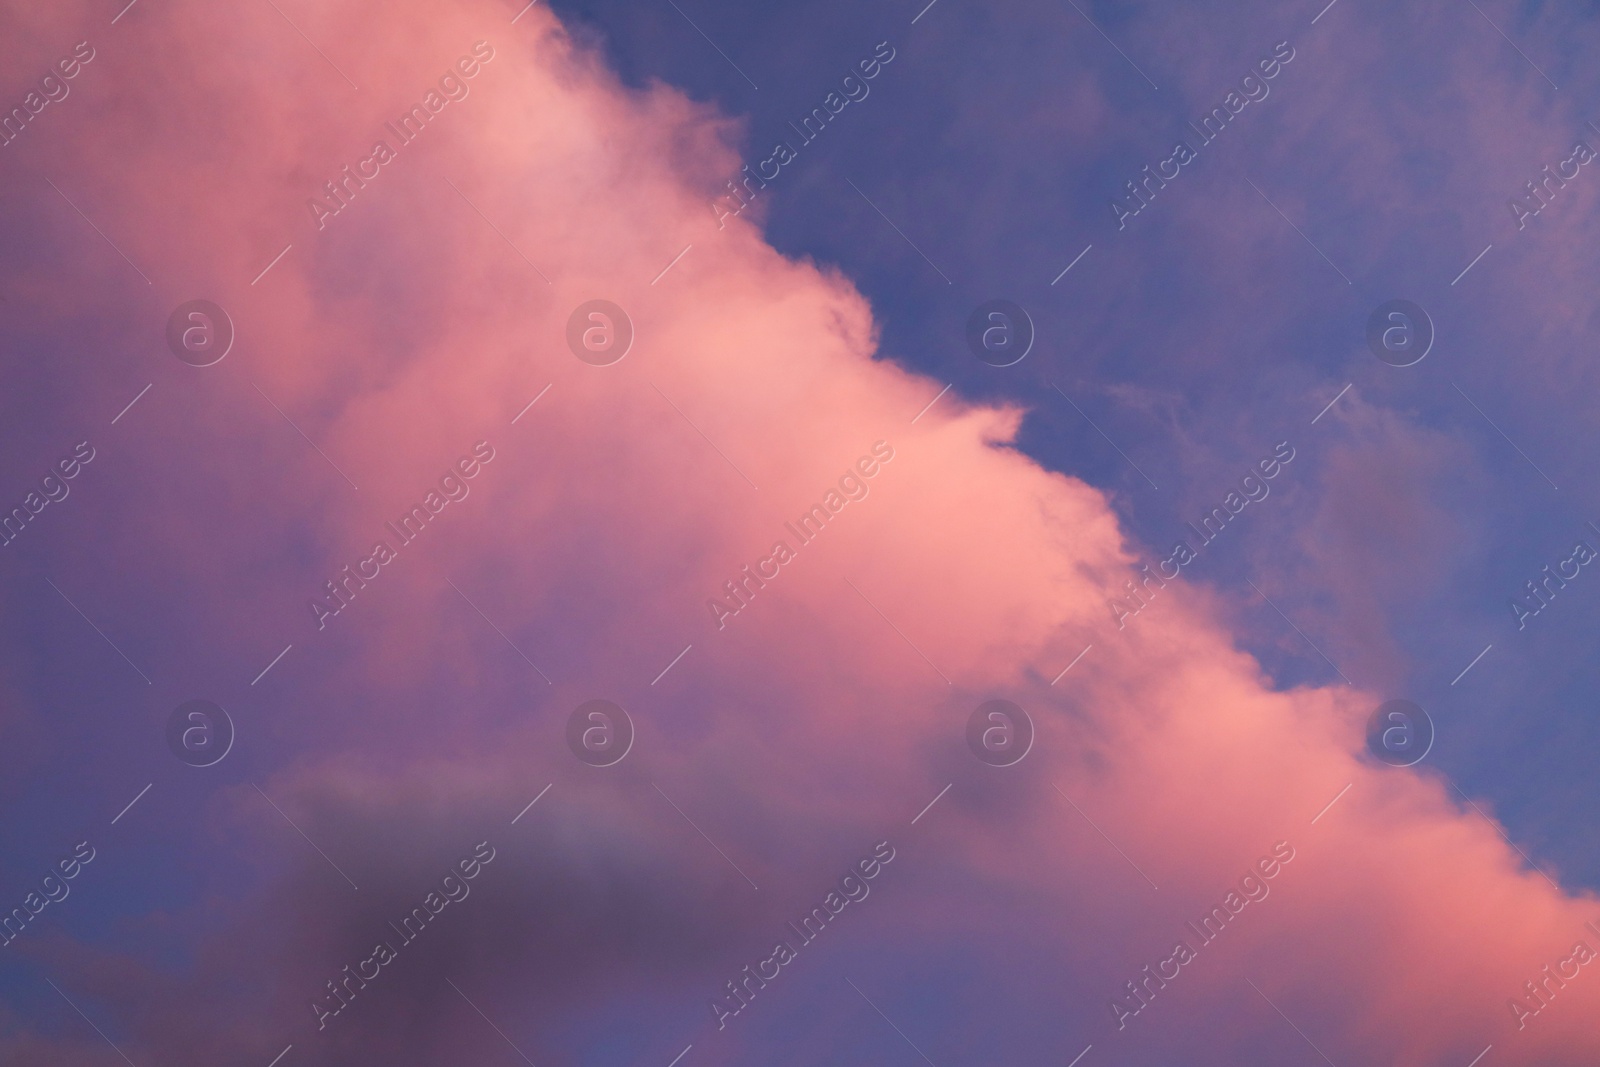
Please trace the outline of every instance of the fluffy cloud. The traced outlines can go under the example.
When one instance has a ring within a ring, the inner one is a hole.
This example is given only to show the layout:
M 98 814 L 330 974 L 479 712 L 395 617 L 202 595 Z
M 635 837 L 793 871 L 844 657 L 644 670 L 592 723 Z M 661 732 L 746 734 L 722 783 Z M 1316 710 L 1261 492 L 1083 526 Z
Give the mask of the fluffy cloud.
M 296 1064 L 509 1054 L 479 1010 L 536 1062 L 670 1055 L 692 1040 L 698 1062 L 849 1053 L 814 1020 L 841 1012 L 852 1037 L 875 1020 L 835 976 L 868 973 L 899 1023 L 952 1063 L 1019 1049 L 1217 1063 L 1307 1052 L 1279 1009 L 1336 1061 L 1466 1062 L 1492 1041 L 1497 1062 L 1588 1063 L 1598 1042 L 1579 1024 L 1600 990 L 1584 970 L 1519 1034 L 1506 1002 L 1572 949 L 1597 911 L 1536 874 L 1437 776 L 1375 766 L 1356 755 L 1373 697 L 1344 688 L 1280 690 L 1235 644 L 1212 595 L 1180 578 L 1120 633 L 1107 608 L 1135 560 L 1104 495 L 1010 448 L 1024 413 L 945 398 L 912 423 L 941 385 L 878 359 L 872 311 L 843 276 L 777 255 L 743 219 L 719 230 L 708 203 L 734 162 L 727 121 L 667 88 L 625 90 L 539 6 L 520 16 L 488 2 L 443 12 L 414 6 L 287 10 L 326 61 L 273 10 L 137 7 L 98 43 L 101 57 L 17 167 L 59 183 L 152 282 L 148 287 L 47 186 L 3 222 L 51 276 L 6 363 L 23 376 L 28 338 L 66 331 L 83 347 L 115 338 L 156 389 L 106 453 L 117 478 L 74 488 L 74 528 L 105 531 L 110 561 L 87 560 L 87 532 L 36 550 L 35 562 L 70 565 L 120 618 L 163 695 L 201 684 L 193 650 L 241 667 L 296 647 L 254 692 L 235 679 L 241 751 L 207 783 L 201 816 L 152 805 L 94 871 L 105 893 L 159 859 L 193 876 L 134 896 L 101 928 L 12 948 L 90 1001 L 137 1063 L 267 1059 L 292 1042 Z M 705 1005 L 874 840 L 903 850 L 864 904 L 726 1033 Z M 431 933 L 322 1032 L 309 1005 L 474 842 L 488 838 L 502 855 Z M 497 450 L 472 487 L 320 631 L 307 603 L 478 439 Z M 323 230 L 304 207 L 458 56 L 485 39 L 496 58 Z M 1109 1004 L 1279 840 L 1297 858 L 1121 1032 Z M 895 458 L 721 630 L 705 605 L 880 440 Z M 169 306 L 202 294 L 228 307 L 240 331 L 235 354 L 200 372 L 159 351 Z M 620 701 L 638 724 L 636 751 L 605 772 L 577 763 L 562 742 L 569 710 L 595 695 Z M 962 740 L 972 707 L 1002 695 L 1032 711 L 1037 750 L 1013 769 L 978 764 Z M 131 395 L 126 365 L 97 380 L 84 356 L 32 387 L 55 418 L 97 420 Z M 565 350 L 568 314 L 597 296 L 627 308 L 638 334 L 622 363 L 593 368 Z M 68 1062 L 94 1046 L 50 1018 L 10 1023 L 4 1051 L 19 1062 Z M 984 1000 L 1015 987 L 1014 1018 L 1004 1034 L 949 997 Z M 82 6 L 36 32 L 47 52 L 99 25 Z M 272 797 L 360 889 L 345 882 L 261 795 Z M 21 671 L 16 704 L 40 705 L 43 682 Z M 945 947 L 969 979 L 931 970 Z M 510 819 L 548 782 L 552 791 L 515 826 Z M 119 754 L 88 745 L 86 760 L 108 769 Z

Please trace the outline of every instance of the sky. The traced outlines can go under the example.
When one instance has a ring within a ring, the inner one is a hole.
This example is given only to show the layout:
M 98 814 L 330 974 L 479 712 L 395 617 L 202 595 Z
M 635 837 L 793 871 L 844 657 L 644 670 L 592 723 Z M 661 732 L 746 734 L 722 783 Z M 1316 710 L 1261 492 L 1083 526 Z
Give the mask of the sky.
M 658 1064 L 1220 1064 L 1575 1065 L 1596 1062 L 1600 935 L 1593 633 L 1600 620 L 1600 501 L 1591 345 L 1600 82 L 1584 59 L 1600 38 L 1593 5 L 1521 3 L 820 3 L 783 9 L 706 0 L 421 4 L 72 0 L 0 6 L 0 596 L 0 1064 Z

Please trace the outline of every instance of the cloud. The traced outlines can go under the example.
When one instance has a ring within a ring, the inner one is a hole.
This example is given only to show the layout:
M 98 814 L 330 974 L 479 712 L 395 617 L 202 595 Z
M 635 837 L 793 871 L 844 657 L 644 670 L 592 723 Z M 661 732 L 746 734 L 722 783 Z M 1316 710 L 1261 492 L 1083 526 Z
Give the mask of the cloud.
M 719 229 L 708 203 L 735 162 L 727 120 L 664 86 L 624 89 L 538 5 L 521 16 L 487 5 L 287 10 L 325 60 L 272 9 L 134 9 L 49 129 L 26 147 L 29 174 L 54 175 L 151 284 L 40 182 L 25 210 L 51 212 L 29 250 L 59 253 L 31 330 L 124 341 L 114 382 L 67 362 L 83 393 L 50 401 L 55 416 L 117 410 L 135 376 L 157 380 L 145 410 L 106 444 L 108 479 L 74 488 L 75 525 L 116 532 L 111 561 L 88 560 L 81 537 L 30 550 L 94 590 L 164 694 L 197 684 L 196 650 L 237 667 L 241 744 L 177 834 L 118 825 L 148 849 L 108 846 L 102 893 L 143 865 L 175 862 L 193 881 L 80 934 L 27 945 L 33 965 L 89 999 L 136 1062 L 269 1058 L 292 1041 L 296 1064 L 506 1053 L 484 1016 L 537 1062 L 576 1062 L 599 1042 L 617 1060 L 693 1042 L 706 1063 L 770 1057 L 784 1034 L 815 1050 L 833 1039 L 807 1024 L 845 964 L 889 989 L 898 1020 L 954 1062 L 1042 1039 L 995 1034 L 939 1004 L 944 977 L 916 965 L 948 944 L 974 977 L 1042 1005 L 1041 975 L 1060 977 L 1059 1040 L 1125 1052 L 1127 1062 L 1233 1062 L 1300 1046 L 1276 1007 L 1337 1061 L 1464 1062 L 1493 1041 L 1498 1062 L 1590 1062 L 1597 1039 L 1578 1025 L 1598 993 L 1580 976 L 1518 1034 L 1506 1002 L 1581 939 L 1596 909 L 1529 871 L 1492 825 L 1433 773 L 1382 768 L 1357 755 L 1372 693 L 1277 686 L 1237 644 L 1212 593 L 1177 579 L 1120 632 L 1106 603 L 1133 576 L 1135 553 L 1102 492 L 1041 467 L 1011 447 L 1024 412 L 945 396 L 914 421 L 942 385 L 879 359 L 872 309 L 836 270 L 779 256 L 744 219 Z M 904 850 L 864 903 L 724 1033 L 705 1004 L 878 839 Z M 309 1004 L 456 860 L 484 838 L 505 856 L 325 1032 Z M 466 99 L 452 102 L 321 230 L 305 205 L 478 40 L 494 48 Z M 1280 840 L 1296 857 L 1193 965 L 1119 1030 L 1109 1003 Z M 480 440 L 495 451 L 471 484 L 319 630 L 310 602 Z M 201 294 L 228 307 L 239 330 L 238 350 L 212 369 L 180 365 L 159 348 L 169 308 Z M 571 708 L 599 695 L 628 707 L 640 734 L 627 760 L 607 771 L 577 763 L 562 741 Z M 964 747 L 967 715 L 996 695 L 1031 710 L 1037 749 L 1013 769 L 981 765 Z M 596 368 L 566 351 L 568 315 L 596 297 L 624 306 L 637 332 L 626 359 Z M 795 554 L 721 628 L 707 604 L 781 540 Z M 789 529 L 865 455 L 880 469 L 807 545 Z M 64 1014 L 6 1035 L 12 1059 L 80 1048 Z M 292 642 L 295 650 L 252 692 L 247 668 Z M 552 791 L 517 824 L 510 819 L 548 782 Z

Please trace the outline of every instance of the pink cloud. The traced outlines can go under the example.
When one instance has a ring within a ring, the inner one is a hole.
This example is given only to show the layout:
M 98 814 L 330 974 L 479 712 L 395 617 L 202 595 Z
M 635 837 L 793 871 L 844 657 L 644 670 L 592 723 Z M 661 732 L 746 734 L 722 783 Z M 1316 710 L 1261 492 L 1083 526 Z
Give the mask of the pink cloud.
M 236 582 L 253 622 L 218 622 L 212 639 L 239 659 L 293 640 L 263 787 L 370 883 L 351 896 L 243 783 L 222 791 L 205 832 L 231 863 L 189 906 L 207 932 L 175 975 L 107 948 L 46 943 L 39 957 L 116 1010 L 144 1059 L 183 1064 L 296 1043 L 301 1064 L 367 1054 L 420 1062 L 481 1029 L 433 975 L 492 974 L 507 1028 L 563 1040 L 630 997 L 704 1027 L 728 957 L 750 958 L 788 906 L 879 836 L 907 842 L 906 862 L 885 876 L 875 934 L 905 952 L 950 932 L 1015 929 L 915 873 L 933 857 L 1025 906 L 1033 937 L 1058 948 L 1096 1004 L 1075 1018 L 1087 1044 L 1169 1051 L 1202 1032 L 1231 1055 L 1280 1033 L 1281 1019 L 1239 980 L 1246 976 L 1339 1061 L 1441 1062 L 1495 1044 L 1498 1062 L 1590 1062 L 1600 1042 L 1581 1024 L 1600 987 L 1580 976 L 1519 1033 L 1506 1002 L 1586 934 L 1594 901 L 1555 890 L 1431 773 L 1379 768 L 1356 756 L 1374 696 L 1344 688 L 1280 690 L 1236 644 L 1212 595 L 1177 579 L 1121 632 L 1108 611 L 1135 558 L 1104 495 L 1009 448 L 1023 413 L 944 398 L 914 422 L 941 384 L 878 360 L 872 309 L 837 271 L 784 259 L 744 220 L 719 230 L 708 202 L 734 159 L 726 120 L 665 87 L 630 92 L 567 40 L 544 6 L 520 17 L 486 3 L 445 11 L 414 5 L 286 10 L 359 86 L 356 92 L 270 9 L 134 9 L 55 130 L 41 128 L 24 166 L 59 178 L 154 283 L 146 288 L 59 203 L 50 221 L 79 278 L 114 290 L 101 314 L 137 337 L 179 416 L 144 440 L 152 455 L 188 448 L 227 501 L 226 523 L 190 514 L 183 485 L 105 491 L 94 514 L 130 520 L 152 570 Z M 395 986 L 405 990 L 318 1045 L 307 1003 L 475 825 L 493 816 L 508 857 L 457 930 Z M 1296 857 L 1185 974 L 1118 1032 L 1108 1002 L 1280 840 Z M 495 59 L 321 231 L 304 203 L 479 39 Z M 321 631 L 308 603 L 480 439 L 496 458 Z M 881 441 L 894 456 L 721 630 L 706 604 Z M 572 761 L 560 742 L 569 708 L 599 694 L 628 705 L 640 727 L 639 751 L 609 780 Z M 236 354 L 201 375 L 156 349 L 168 306 L 203 293 L 229 307 L 241 334 Z M 997 694 L 1029 707 L 1041 736 L 1028 761 L 1005 773 L 976 763 L 962 746 L 970 708 Z M 623 362 L 594 368 L 565 351 L 567 315 L 597 296 L 626 307 L 638 334 Z M 499 821 L 554 779 L 531 855 Z M 756 897 L 654 792 L 672 796 L 768 895 Z M 284 426 L 259 387 L 361 488 L 355 491 Z M 749 1030 L 704 1038 L 721 1063 L 760 1045 Z M 19 1022 L 8 1052 L 60 1059 Z M 84 312 L 80 292 L 57 291 L 47 309 L 65 323 Z M 924 824 L 910 818 L 949 781 L 953 789 Z M 217 587 L 194 610 L 228 619 Z M 216 1009 L 206 1022 L 177 1007 L 188 997 Z M 250 280 L 287 243 L 294 249 L 255 285 Z M 123 392 L 94 385 L 103 407 Z

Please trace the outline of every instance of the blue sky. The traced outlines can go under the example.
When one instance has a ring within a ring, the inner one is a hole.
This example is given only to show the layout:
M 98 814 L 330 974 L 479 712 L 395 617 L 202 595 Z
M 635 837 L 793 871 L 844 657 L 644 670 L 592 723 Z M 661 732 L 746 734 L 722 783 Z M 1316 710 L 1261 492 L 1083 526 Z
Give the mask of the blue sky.
M 1596 683 L 1585 640 L 1600 616 L 1581 579 L 1520 632 L 1509 602 L 1546 565 L 1567 558 L 1600 508 L 1582 445 L 1594 422 L 1572 388 L 1588 377 L 1568 356 L 1555 380 L 1517 370 L 1579 345 L 1587 322 L 1569 304 L 1592 197 L 1588 167 L 1522 232 L 1506 202 L 1583 140 L 1595 145 L 1596 83 L 1577 46 L 1592 29 L 1579 11 L 1539 4 L 1383 6 L 1073 3 L 983 7 L 941 0 L 931 7 L 822 4 L 781 11 L 729 4 L 557 3 L 634 85 L 659 78 L 742 118 L 751 161 L 880 40 L 894 45 L 897 59 L 762 196 L 769 238 L 783 251 L 836 265 L 863 287 L 882 319 L 884 354 L 979 398 L 1017 403 L 1029 411 L 1019 446 L 1040 462 L 1107 488 L 1153 558 L 1277 442 L 1289 440 L 1306 456 L 1274 495 L 1194 571 L 1233 600 L 1243 640 L 1285 685 L 1339 678 L 1245 583 L 1253 578 L 1354 681 L 1423 703 L 1440 725 L 1432 764 L 1494 807 L 1533 855 L 1587 886 L 1600 877 L 1600 844 L 1586 817 L 1600 789 L 1582 770 L 1596 727 L 1583 708 Z M 1281 40 L 1295 49 L 1262 101 L 1253 104 L 1120 231 L 1108 203 L 1155 161 L 1214 105 Z M 971 308 L 996 297 L 1022 303 L 1038 327 L 1034 351 L 1018 366 L 995 370 L 971 357 L 962 333 Z M 1363 345 L 1367 315 L 1393 297 L 1422 301 L 1439 336 L 1425 362 L 1403 370 L 1382 365 Z M 1361 419 L 1318 411 L 1350 382 Z M 1459 684 L 1450 682 L 1488 644 L 1495 646 Z M 1494 249 L 1454 286 L 1450 282 L 1488 245 Z M 1067 391 L 1086 419 L 1049 390 Z

